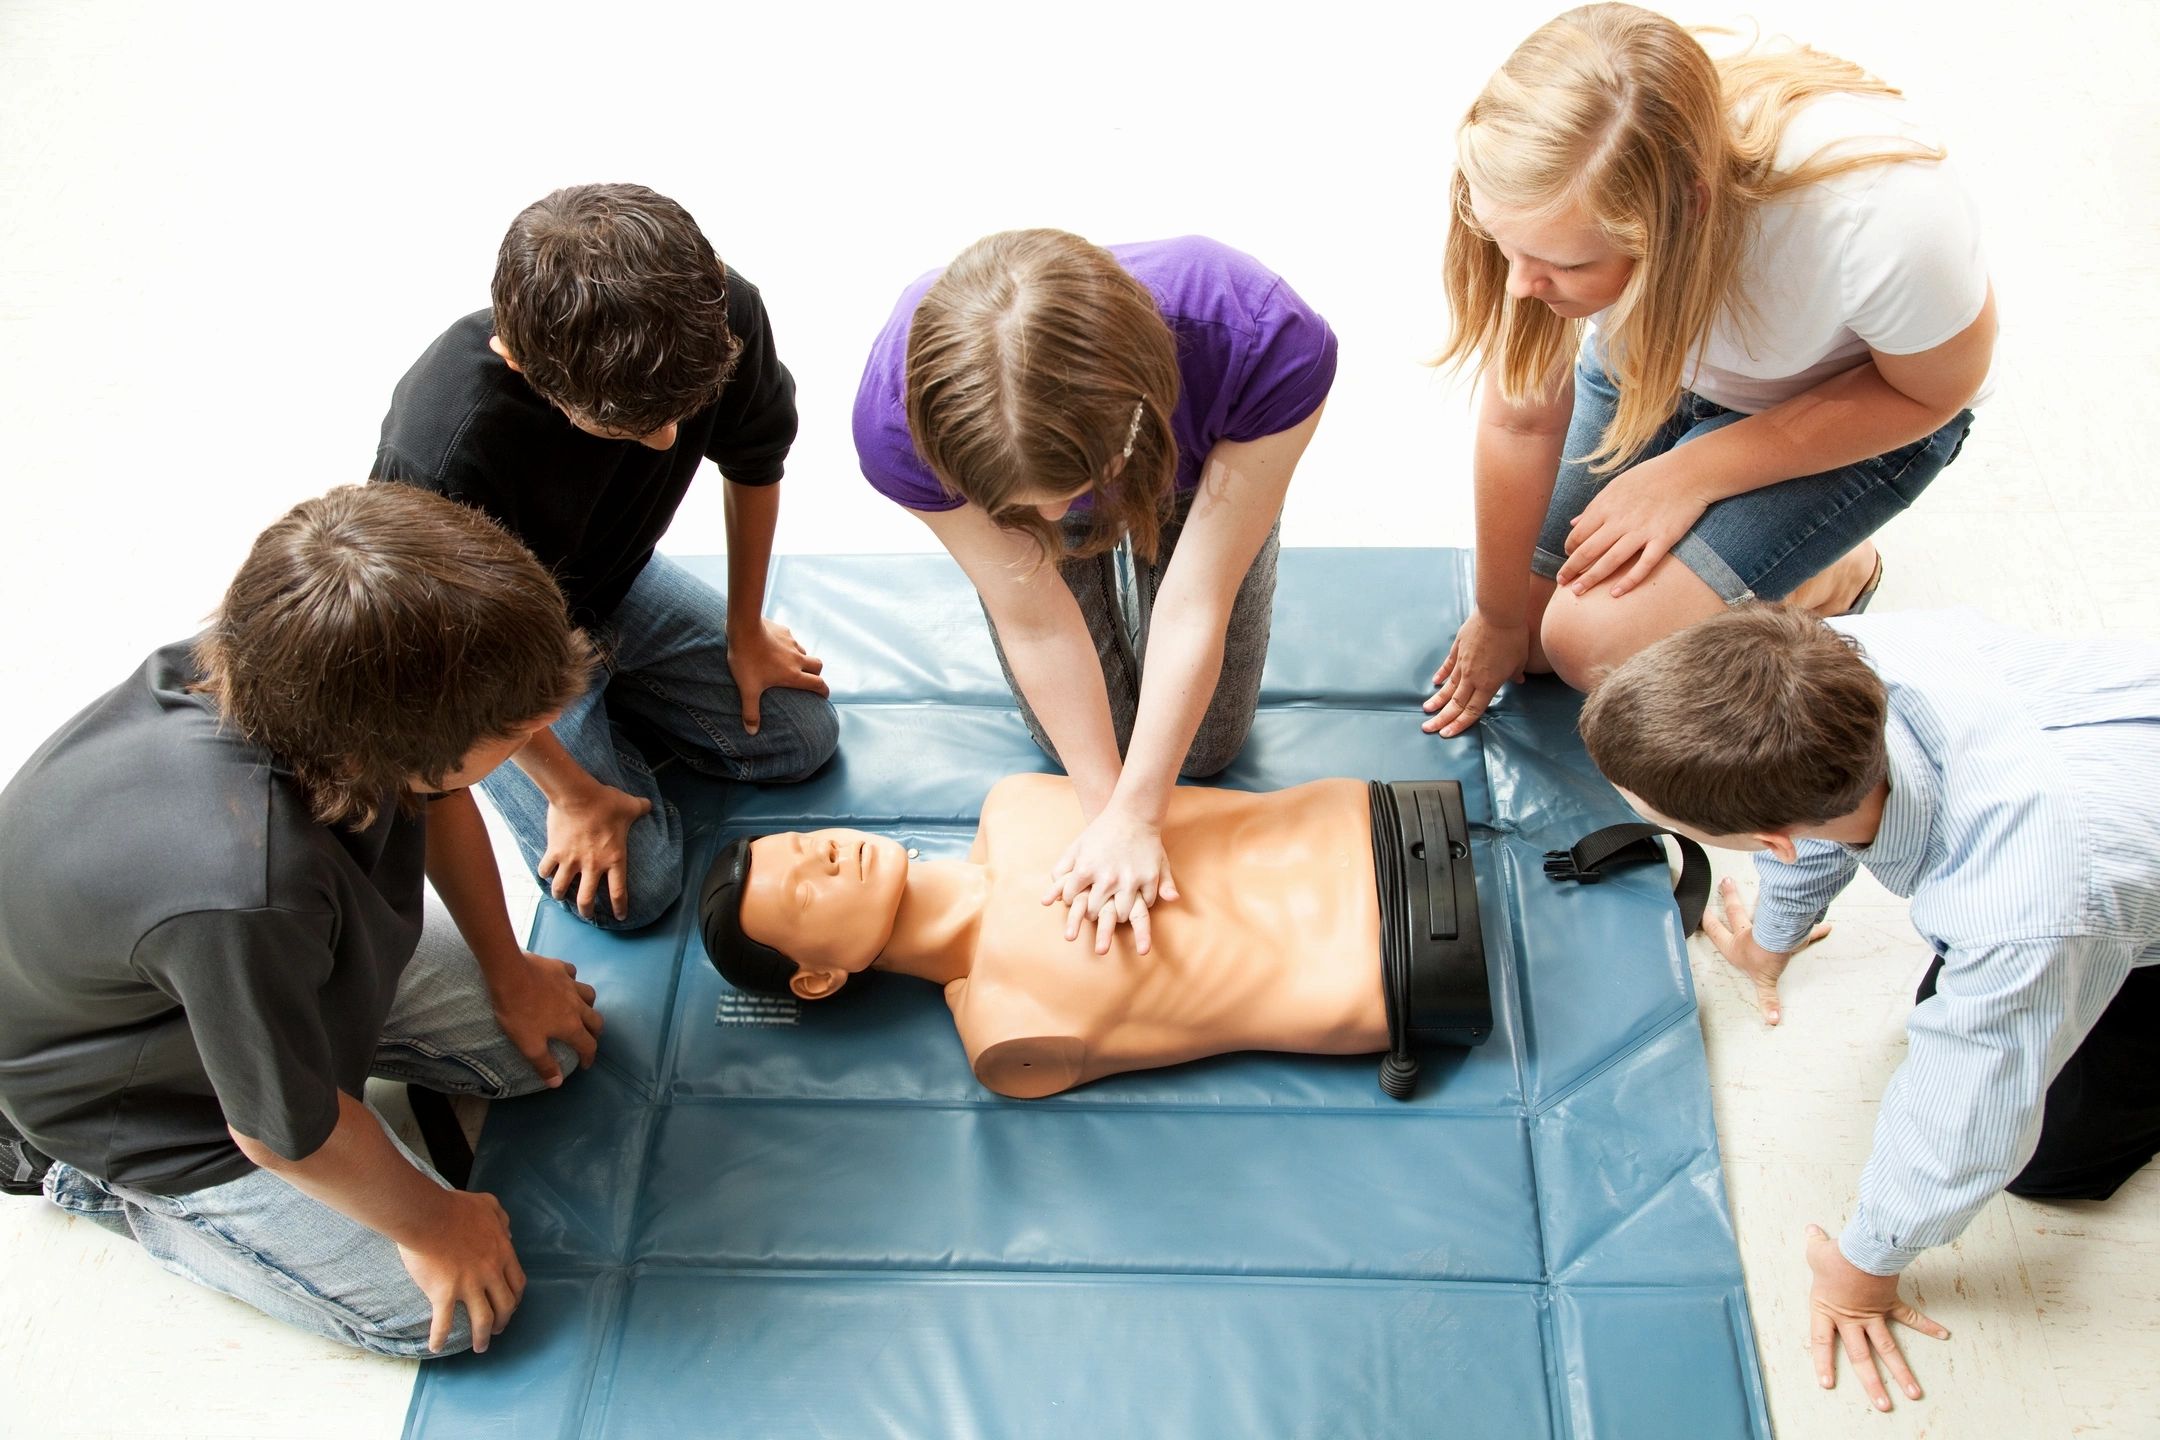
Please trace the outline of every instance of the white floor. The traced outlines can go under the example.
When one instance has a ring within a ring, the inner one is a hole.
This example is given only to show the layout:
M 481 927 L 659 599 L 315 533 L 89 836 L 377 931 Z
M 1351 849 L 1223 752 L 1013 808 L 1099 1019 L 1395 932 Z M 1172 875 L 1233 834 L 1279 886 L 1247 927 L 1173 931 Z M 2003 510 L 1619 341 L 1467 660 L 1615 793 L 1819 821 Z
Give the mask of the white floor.
M 1332 320 L 1344 341 L 1341 377 L 1286 514 L 1286 544 L 1469 543 L 1465 398 L 1419 365 L 1445 334 L 1437 276 L 1450 131 L 1477 86 L 1547 6 L 1195 6 L 1127 1 L 1053 10 L 1008 5 L 480 7 L 395 3 L 339 8 L 0 0 L 0 612 L 19 617 L 1 656 L 0 775 L 154 645 L 195 628 L 258 528 L 299 497 L 363 476 L 391 383 L 450 318 L 483 304 L 495 241 L 519 205 L 570 180 L 638 178 L 680 198 L 766 295 L 804 407 L 779 546 L 796 552 L 927 549 L 928 536 L 868 493 L 853 470 L 846 413 L 863 352 L 901 285 L 989 229 L 1055 223 L 1104 240 L 1204 230 L 1260 254 Z M 1888 536 L 1884 608 L 1969 604 L 2030 627 L 2160 636 L 2160 592 L 2144 544 L 2159 517 L 2141 414 L 2160 371 L 2150 336 L 2160 315 L 2160 112 L 2148 76 L 2160 49 L 2160 5 L 2085 3 L 1990 13 L 1965 4 L 1778 0 L 1755 11 L 1763 25 L 1863 61 L 1903 86 L 1941 124 L 1990 217 L 1990 253 L 2005 323 L 1998 388 L 1960 462 Z M 1923 956 L 1899 903 L 1863 881 L 1833 912 L 1837 933 L 1792 970 L 1784 1026 L 1769 1032 L 1714 956 L 1697 955 L 1717 1112 L 1774 1418 L 1781 1436 L 2160 1436 L 2160 1172 L 2101 1207 L 1993 1203 L 1960 1243 L 1921 1262 L 1912 1287 L 1954 1338 L 1910 1345 L 1929 1398 L 1873 1417 L 1850 1382 L 1824 1396 L 1806 1364 L 1800 1227 L 1844 1218 Z M 0 1430 L 79 1435 L 394 1436 L 412 1367 L 341 1352 L 162 1275 L 134 1249 L 25 1201 L 0 1208 Z M 668 544 L 686 554 L 722 548 L 718 485 L 694 493 Z

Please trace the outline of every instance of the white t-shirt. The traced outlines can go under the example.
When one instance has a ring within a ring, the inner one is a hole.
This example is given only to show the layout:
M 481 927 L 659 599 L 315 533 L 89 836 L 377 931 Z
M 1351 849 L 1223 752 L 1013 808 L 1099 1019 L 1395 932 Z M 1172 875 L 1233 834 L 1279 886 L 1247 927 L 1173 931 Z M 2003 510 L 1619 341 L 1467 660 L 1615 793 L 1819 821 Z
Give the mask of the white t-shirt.
M 1862 167 L 1804 187 L 1764 205 L 1755 242 L 1741 264 L 1738 285 L 1754 306 L 1752 316 L 1722 315 L 1682 376 L 1686 389 L 1732 410 L 1755 414 L 1865 362 L 1870 351 L 1896 355 L 1926 351 L 1953 338 L 1975 321 L 1985 302 L 1989 279 L 1982 252 L 1977 211 L 1949 162 L 1908 161 Z M 1788 124 L 1776 162 L 1780 170 L 1796 169 L 1808 160 L 1897 148 L 1901 142 L 1940 143 L 1910 120 L 1903 100 L 1886 96 L 1835 94 L 1805 104 Z M 1971 405 L 1986 397 L 1990 382 L 1985 381 Z

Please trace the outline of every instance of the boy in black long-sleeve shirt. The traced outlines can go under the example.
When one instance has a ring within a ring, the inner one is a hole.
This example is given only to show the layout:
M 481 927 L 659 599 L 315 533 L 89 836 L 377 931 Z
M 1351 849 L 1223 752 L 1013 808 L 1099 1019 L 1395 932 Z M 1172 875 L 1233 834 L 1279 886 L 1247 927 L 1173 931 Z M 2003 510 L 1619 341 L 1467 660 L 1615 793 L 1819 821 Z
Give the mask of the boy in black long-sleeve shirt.
M 806 777 L 832 754 L 838 731 L 818 660 L 761 614 L 783 463 L 796 433 L 793 378 L 779 358 L 757 287 L 723 266 L 690 216 L 672 201 L 638 185 L 584 185 L 557 191 L 518 215 L 499 252 L 490 308 L 457 320 L 396 386 L 372 474 L 432 490 L 488 512 L 523 540 L 561 583 L 575 621 L 595 633 L 608 664 L 587 693 L 485 784 L 543 885 L 598 924 L 631 928 L 651 922 L 675 899 L 682 881 L 682 823 L 658 789 L 648 758 L 616 722 L 633 716 L 693 768 L 723 778 L 778 782 Z M 728 597 L 654 551 L 703 460 L 715 461 L 727 481 Z

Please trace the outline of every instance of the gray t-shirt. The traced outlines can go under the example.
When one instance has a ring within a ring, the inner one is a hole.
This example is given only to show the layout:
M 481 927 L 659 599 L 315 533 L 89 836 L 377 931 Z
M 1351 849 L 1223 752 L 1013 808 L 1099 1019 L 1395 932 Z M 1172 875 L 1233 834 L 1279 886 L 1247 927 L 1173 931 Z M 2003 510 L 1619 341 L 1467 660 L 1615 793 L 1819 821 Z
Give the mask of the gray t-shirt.
M 238 1178 L 253 1168 L 228 1135 L 227 1124 L 292 1159 L 314 1152 L 336 1124 L 339 1090 L 360 1093 L 401 974 L 417 944 L 423 916 L 425 823 L 389 807 L 362 832 L 316 823 L 293 777 L 273 758 L 222 729 L 212 702 L 187 688 L 200 678 L 187 641 L 156 651 L 134 675 L 65 724 L 0 792 L 0 1110 L 39 1148 L 87 1173 L 157 1193 L 180 1194 Z

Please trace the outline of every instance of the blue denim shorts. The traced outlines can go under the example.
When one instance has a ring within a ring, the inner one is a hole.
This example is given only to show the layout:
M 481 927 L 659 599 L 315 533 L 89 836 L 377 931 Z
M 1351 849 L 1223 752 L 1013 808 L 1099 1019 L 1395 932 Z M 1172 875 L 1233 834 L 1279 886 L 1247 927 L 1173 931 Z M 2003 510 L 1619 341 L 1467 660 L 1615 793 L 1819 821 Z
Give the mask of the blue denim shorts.
M 1711 504 L 1671 552 L 1728 604 L 1783 598 L 1840 558 L 1909 506 L 1960 451 L 1974 416 L 1966 409 L 1933 434 L 1893 451 L 1834 470 L 1775 483 Z M 1535 574 L 1553 579 L 1566 560 L 1565 545 L 1571 522 L 1621 469 L 1598 475 L 1579 459 L 1595 451 L 1618 405 L 1618 394 L 1594 345 L 1586 345 L 1577 368 L 1574 413 L 1549 508 L 1539 535 L 1532 566 Z M 1746 416 L 1685 391 L 1675 411 L 1630 465 L 1641 463 Z

